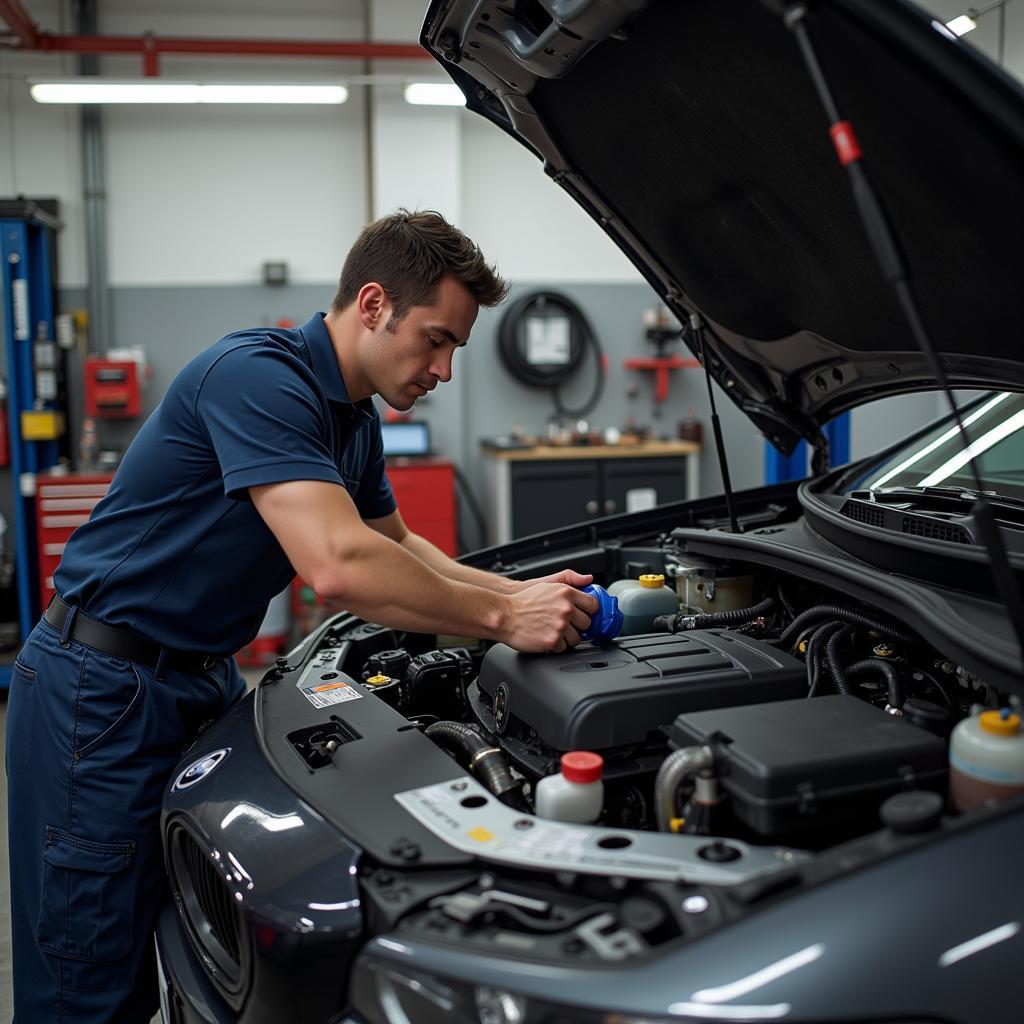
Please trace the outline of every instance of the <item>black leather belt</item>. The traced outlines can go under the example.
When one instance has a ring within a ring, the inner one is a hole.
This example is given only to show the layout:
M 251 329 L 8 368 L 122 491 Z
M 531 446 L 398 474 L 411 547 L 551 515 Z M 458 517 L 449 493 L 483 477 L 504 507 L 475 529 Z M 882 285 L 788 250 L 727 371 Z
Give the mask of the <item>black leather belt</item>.
M 163 649 L 159 644 L 109 626 L 79 611 L 75 615 L 68 637 L 108 655 L 154 668 L 157 666 L 162 649 L 166 651 L 165 665 L 191 672 L 202 672 L 211 669 L 223 656 Z M 62 634 L 71 609 L 59 596 L 55 596 L 43 614 L 44 621 Z

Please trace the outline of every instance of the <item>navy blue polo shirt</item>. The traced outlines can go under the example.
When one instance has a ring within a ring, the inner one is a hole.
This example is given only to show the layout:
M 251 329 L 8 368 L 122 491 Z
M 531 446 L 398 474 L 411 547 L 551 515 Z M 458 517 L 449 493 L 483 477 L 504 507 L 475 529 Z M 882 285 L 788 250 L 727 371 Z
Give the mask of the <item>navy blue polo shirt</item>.
M 252 329 L 228 335 L 191 361 L 173 380 L 164 397 L 133 440 L 106 496 L 70 539 L 53 580 L 60 597 L 95 618 L 177 650 L 233 653 L 255 636 L 271 598 L 289 584 L 295 573 L 279 544 L 248 498 L 249 487 L 293 480 L 318 480 L 345 486 L 364 520 L 385 516 L 397 508 L 385 472 L 379 417 L 370 400 L 351 402 L 321 313 L 297 329 Z

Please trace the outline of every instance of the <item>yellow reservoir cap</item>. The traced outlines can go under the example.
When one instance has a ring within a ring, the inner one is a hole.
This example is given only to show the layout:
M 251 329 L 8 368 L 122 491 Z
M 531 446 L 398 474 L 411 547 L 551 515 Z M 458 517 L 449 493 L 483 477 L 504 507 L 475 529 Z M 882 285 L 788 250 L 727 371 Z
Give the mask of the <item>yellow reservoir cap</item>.
M 659 588 L 664 585 L 665 579 L 664 575 L 660 574 L 643 574 L 638 577 L 640 586 L 654 589 Z
M 1013 736 L 1019 733 L 1021 728 L 1021 717 L 1015 713 L 1011 713 L 1004 717 L 1001 711 L 990 710 L 981 713 L 979 717 L 979 725 L 985 731 L 996 735 Z
M 373 687 L 384 685 L 393 681 L 391 677 L 383 674 L 379 674 L 368 677 L 365 681 L 366 685 Z

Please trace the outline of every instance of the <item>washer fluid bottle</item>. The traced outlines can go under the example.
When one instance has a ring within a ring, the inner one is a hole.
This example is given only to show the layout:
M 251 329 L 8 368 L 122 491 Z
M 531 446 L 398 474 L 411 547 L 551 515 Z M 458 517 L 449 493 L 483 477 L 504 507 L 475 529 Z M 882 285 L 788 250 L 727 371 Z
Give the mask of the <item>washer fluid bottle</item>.
M 603 759 L 600 755 L 587 751 L 572 751 L 562 755 L 560 773 L 540 779 L 535 788 L 535 812 L 538 817 L 580 824 L 592 823 L 598 819 L 603 805 L 604 796 L 602 779 Z
M 989 800 L 1005 798 L 1024 791 L 1024 736 L 1019 715 L 1005 708 L 1000 711 L 989 710 L 963 720 L 953 729 L 950 742 L 950 788 L 953 805 L 960 810 L 968 810 Z
M 665 585 L 665 577 L 660 574 L 646 574 L 639 577 L 637 586 L 620 592 L 618 598 L 619 608 L 623 615 L 623 624 L 619 634 L 623 636 L 653 632 L 653 621 L 658 616 L 678 613 L 679 603 L 676 591 Z

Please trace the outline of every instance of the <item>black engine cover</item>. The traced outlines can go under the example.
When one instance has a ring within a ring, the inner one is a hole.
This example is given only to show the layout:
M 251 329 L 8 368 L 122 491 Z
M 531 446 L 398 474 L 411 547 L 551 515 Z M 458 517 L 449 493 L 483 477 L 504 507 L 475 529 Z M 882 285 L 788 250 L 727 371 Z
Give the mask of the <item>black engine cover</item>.
M 727 630 L 694 630 L 681 635 L 647 634 L 622 638 L 607 646 L 584 643 L 561 655 L 525 655 L 499 643 L 487 652 L 479 676 L 479 687 L 491 700 L 503 726 L 515 719 L 534 730 L 555 751 L 586 749 L 598 751 L 643 742 L 651 731 L 671 725 L 679 713 L 802 697 L 807 693 L 805 665 L 759 640 Z

